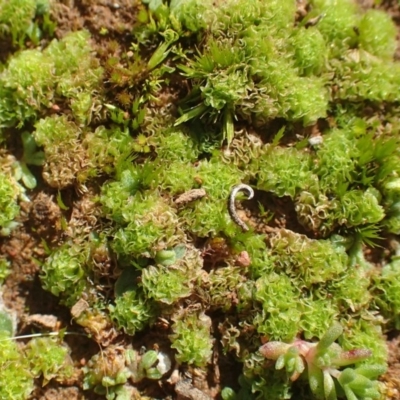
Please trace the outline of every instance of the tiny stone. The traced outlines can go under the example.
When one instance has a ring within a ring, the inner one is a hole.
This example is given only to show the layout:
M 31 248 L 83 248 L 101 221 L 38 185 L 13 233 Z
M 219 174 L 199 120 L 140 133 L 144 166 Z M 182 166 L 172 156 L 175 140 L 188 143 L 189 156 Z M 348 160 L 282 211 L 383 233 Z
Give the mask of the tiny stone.
M 251 265 L 251 260 L 249 255 L 247 251 L 243 251 L 238 254 L 238 255 L 235 262 L 236 265 L 242 267 L 247 267 Z
M 83 312 L 89 308 L 89 305 L 87 301 L 81 298 L 78 301 L 71 309 L 71 314 L 74 318 L 78 318 Z
M 323 137 L 321 136 L 313 136 L 315 137 L 310 137 L 308 140 L 308 141 L 311 146 L 315 146 L 319 145 L 323 143 Z
M 175 391 L 177 395 L 177 399 L 180 400 L 212 400 L 212 398 L 200 390 L 193 386 L 189 380 L 180 380 L 175 386 Z

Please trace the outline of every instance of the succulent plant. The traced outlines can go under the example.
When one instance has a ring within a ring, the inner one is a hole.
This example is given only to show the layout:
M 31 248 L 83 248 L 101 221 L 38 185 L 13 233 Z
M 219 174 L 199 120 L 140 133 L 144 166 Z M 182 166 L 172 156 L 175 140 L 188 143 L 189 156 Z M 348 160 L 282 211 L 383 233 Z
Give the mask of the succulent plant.
M 316 397 L 328 400 L 336 400 L 338 395 L 345 394 L 348 400 L 380 399 L 381 395 L 379 389 L 379 384 L 375 379 L 385 371 L 385 367 L 378 365 L 370 365 L 366 364 L 352 368 L 339 369 L 365 360 L 371 355 L 371 351 L 366 349 L 357 349 L 345 351 L 334 341 L 342 334 L 343 328 L 337 323 L 330 327 L 322 338 L 318 342 L 313 343 L 298 339 L 291 343 L 287 343 L 276 341 L 269 342 L 260 347 L 259 352 L 268 359 L 276 361 L 275 368 L 279 370 L 284 368 L 287 372 L 291 381 L 295 381 L 302 375 L 306 375 L 311 389 Z

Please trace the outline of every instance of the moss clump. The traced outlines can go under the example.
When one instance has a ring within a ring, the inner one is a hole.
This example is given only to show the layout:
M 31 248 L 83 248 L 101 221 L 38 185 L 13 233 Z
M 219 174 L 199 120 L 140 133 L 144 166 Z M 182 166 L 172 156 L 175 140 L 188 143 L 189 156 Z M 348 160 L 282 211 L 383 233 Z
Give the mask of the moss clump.
M 25 358 L 21 350 L 19 350 L 18 345 L 7 334 L 6 336 L 2 331 L 0 345 L 0 363 L 1 367 L 0 380 L 0 395 L 4 398 L 12 398 L 18 400 L 25 400 L 34 389 L 34 378 L 30 371 L 29 359 Z
M 87 168 L 82 168 L 82 163 L 86 157 L 86 152 L 78 139 L 81 133 L 79 127 L 71 121 L 65 116 L 55 116 L 42 119 L 36 124 L 36 129 L 33 134 L 37 144 L 44 147 L 45 161 L 43 173 L 43 177 L 50 186 L 55 188 L 62 189 L 77 182 L 84 182 Z
M 165 254 L 168 251 L 159 251 L 155 258 L 160 262 L 157 266 L 151 265 L 143 269 L 141 275 L 141 284 L 146 295 L 152 299 L 163 304 L 173 304 L 193 293 L 196 284 L 202 274 L 203 261 L 198 250 L 188 246 L 181 245 L 176 247 L 173 258 L 169 258 L 165 259 Z M 165 253 L 163 258 L 160 253 Z
M 186 77 L 193 81 L 194 87 L 189 98 L 191 103 L 196 105 L 182 115 L 177 124 L 196 117 L 221 120 L 224 136 L 230 142 L 233 138 L 233 117 L 236 115 L 260 124 L 270 118 L 281 117 L 291 120 L 300 120 L 308 124 L 325 115 L 327 106 L 327 96 L 322 80 L 315 76 L 301 77 L 290 58 L 293 54 L 282 46 L 282 41 L 288 38 L 295 11 L 293 2 L 289 1 L 280 3 L 270 2 L 264 5 L 257 1 L 247 2 L 236 1 L 221 7 L 218 11 L 209 36 L 201 54 L 180 67 Z
M 142 330 L 155 316 L 155 310 L 153 305 L 149 301 L 145 299 L 142 292 L 137 290 L 128 290 L 116 298 L 114 305 L 109 305 L 110 316 L 118 329 L 124 330 L 127 334 L 134 335 L 136 331 Z
M 10 262 L 8 261 L 4 258 L 0 258 L 0 285 L 3 283 L 5 278 L 9 275 L 10 271 Z
M 256 177 L 258 182 L 257 187 L 262 190 L 275 192 L 279 197 L 288 196 L 295 198 L 301 188 L 306 188 L 310 190 L 314 190 L 318 184 L 317 177 L 313 173 L 311 167 L 312 160 L 308 154 L 291 148 L 271 147 L 265 149 L 262 155 L 257 159 L 252 160 L 253 165 L 249 165 L 252 170 L 254 168 L 258 171 Z
M 391 322 L 397 329 L 400 325 L 399 313 L 400 309 L 400 303 L 398 295 L 399 285 L 398 279 L 396 278 L 400 268 L 400 264 L 397 254 L 391 261 L 383 267 L 380 275 L 374 277 L 374 283 L 376 296 L 375 300 L 380 310 Z
M 337 56 L 339 52 L 354 45 L 357 40 L 357 36 L 354 27 L 358 26 L 359 15 L 356 3 L 351 0 L 340 0 L 336 1 L 326 0 L 314 0 L 311 2 L 314 7 L 314 14 L 323 16 L 317 24 L 318 29 L 324 37 L 327 42 L 331 45 L 331 53 L 333 56 Z
M 301 235 L 296 235 L 289 231 L 281 231 L 271 238 L 271 252 L 275 260 L 275 266 L 284 271 L 288 275 L 296 279 L 302 280 L 303 284 L 307 287 L 311 287 L 313 284 L 328 281 L 337 277 L 345 270 L 348 261 L 347 256 L 343 248 L 338 248 L 332 245 L 331 241 L 319 240 L 311 240 Z
M 0 364 L 1 368 L 0 377 L 0 396 L 5 399 L 26 400 L 34 389 L 34 380 L 42 376 L 44 386 L 50 380 L 55 378 L 61 381 L 72 376 L 72 364 L 68 355 L 69 349 L 52 338 L 37 338 L 30 340 L 26 346 L 19 345 L 10 335 L 2 331 L 0 334 Z
M 42 36 L 43 30 L 49 30 L 51 24 L 48 16 L 50 8 L 50 2 L 47 0 L 10 0 L 12 1 L 2 0 L 0 3 L 0 33 L 1 37 L 11 36 L 13 44 L 17 44 L 22 46 L 25 39 L 28 38 L 37 44 Z M 43 17 L 44 20 L 41 29 L 34 17 Z
M 130 202 L 126 204 L 125 210 L 123 210 L 124 218 L 127 222 L 126 226 L 118 229 L 115 233 L 112 245 L 113 249 L 119 254 L 129 254 L 133 256 L 149 256 L 153 255 L 158 251 L 173 246 L 182 242 L 182 234 L 177 228 L 178 217 L 170 206 L 155 194 L 146 198 L 141 193 L 137 193 L 134 197 L 131 197 Z
M 294 49 L 295 65 L 300 70 L 303 75 L 319 75 L 324 69 L 326 58 L 326 44 L 322 34 L 317 28 L 313 27 L 307 28 L 301 27 L 293 32 L 290 42 Z
M 69 359 L 69 349 L 52 338 L 43 337 L 30 340 L 25 349 L 26 356 L 31 362 L 30 372 L 35 376 L 43 376 L 43 384 L 46 385 L 51 379 L 55 378 L 60 381 L 64 379 L 70 378 L 73 372 L 72 364 L 72 360 Z
M 196 182 L 197 170 L 194 166 L 194 164 L 200 154 L 200 150 L 198 144 L 195 139 L 194 135 L 188 135 L 184 130 L 174 128 L 156 138 L 157 158 L 156 163 L 159 167 L 159 177 L 158 186 L 167 191 L 172 195 L 180 194 L 200 185 Z M 181 174 L 184 169 L 185 174 Z
M 206 197 L 194 202 L 180 212 L 179 216 L 185 223 L 186 229 L 202 237 L 223 232 L 229 236 L 233 235 L 236 229 L 230 219 L 226 209 L 226 200 L 232 186 L 243 180 L 243 172 L 233 165 L 226 165 L 217 155 L 208 160 L 204 160 L 200 162 L 196 169 L 196 180 L 201 181 L 201 186 L 206 192 Z
M 20 190 L 15 181 L 8 175 L 1 172 L 0 175 L 0 235 L 8 235 L 11 231 L 16 225 L 15 219 L 19 213 L 19 207 L 17 201 Z
M 56 296 L 61 296 L 63 303 L 72 307 L 80 297 L 88 284 L 86 280 L 87 276 L 87 271 L 86 267 L 89 254 L 88 249 L 71 243 L 66 243 L 54 251 L 47 259 L 42 268 L 42 283 L 44 288 Z
M 358 27 L 359 31 L 359 43 L 362 48 L 372 54 L 383 59 L 387 58 L 390 61 L 393 57 L 397 46 L 396 41 L 396 28 L 390 16 L 379 10 L 368 10 L 362 17 Z
M 180 362 L 184 362 L 198 366 L 204 366 L 210 361 L 212 353 L 213 340 L 210 334 L 211 323 L 211 319 L 201 312 L 182 315 L 177 317 L 172 327 L 173 332 L 169 337 L 172 343 L 171 347 L 177 350 L 176 360 Z
M 228 267 L 220 268 L 211 271 L 207 279 L 208 280 L 207 291 L 210 298 L 210 304 L 212 308 L 221 309 L 226 312 L 235 306 L 245 306 L 245 292 L 247 288 L 245 283 L 246 279 L 240 267 L 226 266 Z
M 91 48 L 88 43 L 89 35 L 87 31 L 79 31 L 68 35 L 60 41 L 55 40 L 43 51 L 36 49 L 24 50 L 10 60 L 6 68 L 0 76 L 0 89 L 1 97 L 0 108 L 1 112 L 0 127 L 13 126 L 17 125 L 21 126 L 27 121 L 33 121 L 50 109 L 55 103 L 58 96 L 66 98 L 70 103 L 79 119 L 89 120 L 91 115 L 91 109 L 93 105 L 93 99 L 82 103 L 82 93 L 90 94 L 99 82 L 102 72 L 91 54 Z M 81 101 L 81 107 L 77 106 L 76 101 Z
M 270 274 L 260 278 L 256 282 L 256 289 L 255 298 L 262 303 L 262 309 L 261 313 L 257 314 L 255 318 L 254 323 L 259 333 L 267 336 L 272 339 L 292 340 L 296 335 L 298 331 L 298 325 L 301 317 L 301 313 L 297 307 L 300 294 L 298 290 L 290 281 L 288 277 L 284 275 L 280 276 L 274 272 Z

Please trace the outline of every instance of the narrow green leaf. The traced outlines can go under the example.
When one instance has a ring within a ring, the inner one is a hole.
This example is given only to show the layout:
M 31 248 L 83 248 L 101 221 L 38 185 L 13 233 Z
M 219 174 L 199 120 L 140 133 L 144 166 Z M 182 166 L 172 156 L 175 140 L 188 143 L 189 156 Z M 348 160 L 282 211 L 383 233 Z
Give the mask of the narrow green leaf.
M 272 143 L 270 144 L 274 147 L 276 147 L 277 146 L 284 135 L 285 129 L 285 127 L 282 127 L 276 134 L 273 139 Z
M 206 111 L 207 107 L 206 105 L 202 104 L 200 104 L 189 111 L 185 113 L 175 121 L 174 126 L 177 126 L 194 118 L 202 114 Z
M 57 203 L 59 207 L 63 210 L 69 210 L 69 207 L 65 205 L 62 199 L 60 191 L 58 191 L 56 201 L 57 199 Z

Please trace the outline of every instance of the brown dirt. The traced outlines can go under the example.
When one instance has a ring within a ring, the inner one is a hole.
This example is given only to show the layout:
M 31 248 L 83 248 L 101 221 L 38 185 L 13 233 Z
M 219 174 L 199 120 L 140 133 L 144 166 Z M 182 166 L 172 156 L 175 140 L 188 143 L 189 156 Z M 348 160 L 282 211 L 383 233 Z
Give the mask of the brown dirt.
M 386 396 L 387 400 L 396 400 L 400 399 L 400 336 L 396 333 L 394 333 L 395 336 L 391 339 L 388 340 L 389 359 L 388 361 L 389 367 L 387 373 L 380 379 L 385 383 L 387 387 L 387 391 Z

